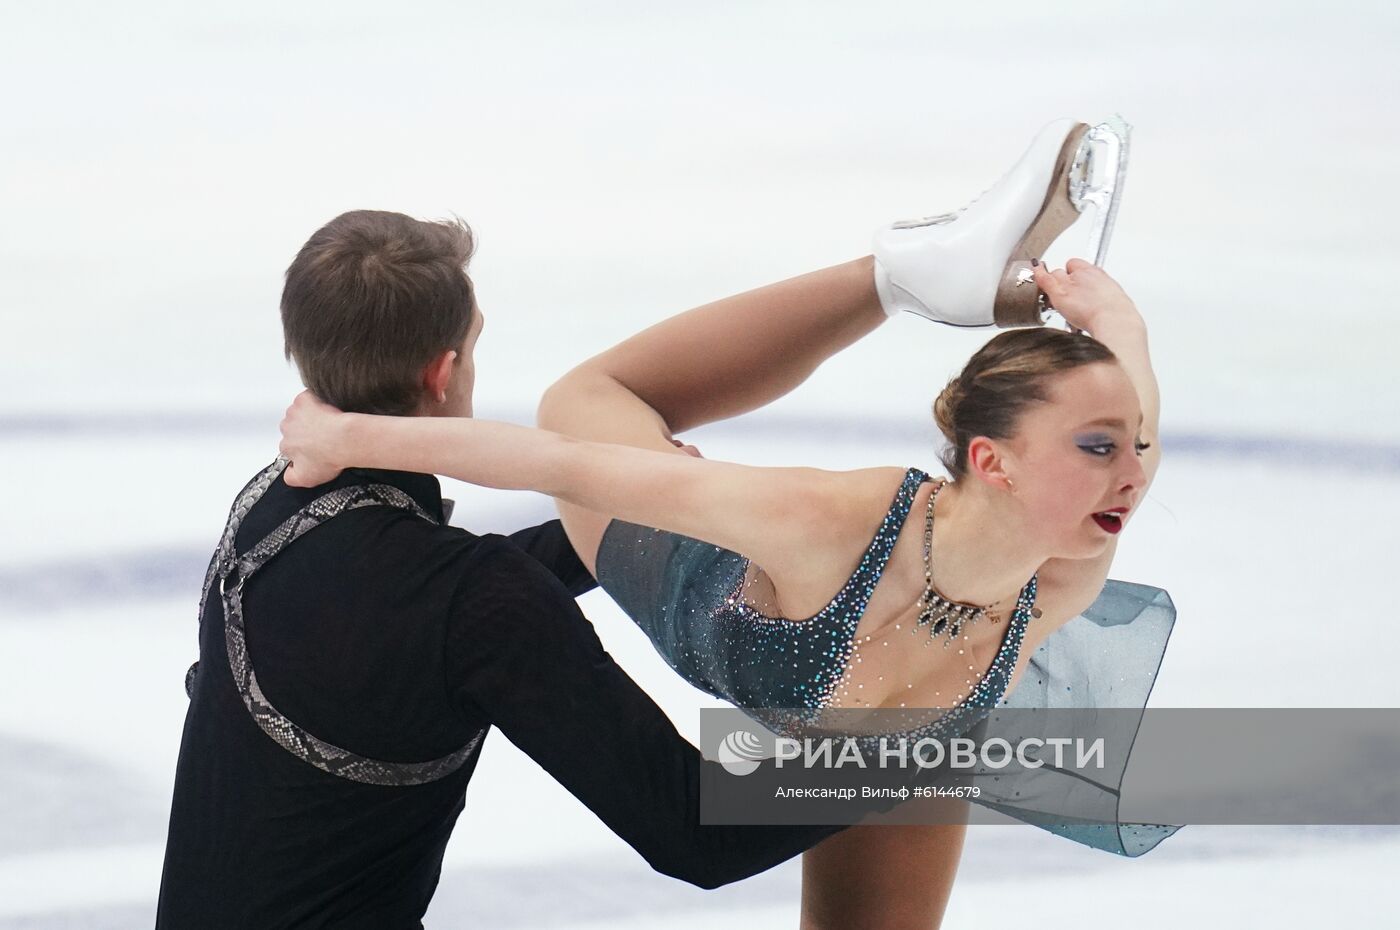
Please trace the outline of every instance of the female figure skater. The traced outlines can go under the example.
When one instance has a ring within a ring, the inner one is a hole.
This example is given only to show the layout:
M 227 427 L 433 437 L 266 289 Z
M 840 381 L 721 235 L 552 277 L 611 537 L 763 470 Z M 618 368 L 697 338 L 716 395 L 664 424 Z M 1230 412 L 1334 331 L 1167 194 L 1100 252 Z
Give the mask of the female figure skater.
M 539 430 L 475 420 L 344 415 L 304 392 L 283 422 L 288 484 L 314 485 L 353 465 L 443 474 L 488 487 L 537 490 L 555 496 L 570 540 L 586 565 L 681 675 L 703 689 L 745 708 L 949 708 L 995 705 L 1015 689 L 1039 646 L 1101 598 L 1120 532 L 1146 492 L 1158 465 L 1158 396 L 1142 317 L 1117 283 L 1095 265 L 1076 259 L 1054 272 L 1035 262 L 1079 207 L 1068 192 L 1085 157 L 1085 126 L 1064 121 L 1046 128 L 1011 173 L 961 214 L 894 226 L 877 236 L 877 254 L 719 301 L 663 321 L 579 366 L 550 387 L 539 407 Z M 900 308 L 952 325 L 1038 323 L 1037 291 L 1082 334 L 1035 326 L 1002 332 L 982 347 L 936 398 L 934 416 L 950 444 L 941 461 L 950 478 L 934 480 L 917 468 L 881 467 L 838 472 L 809 468 L 762 468 L 705 460 L 679 446 L 675 433 L 762 407 L 800 384 L 827 358 L 873 331 Z M 803 927 L 930 927 L 942 919 L 966 825 L 850 828 L 805 855 Z M 458 355 L 449 351 L 424 373 L 445 380 Z M 480 323 L 459 352 L 469 360 Z

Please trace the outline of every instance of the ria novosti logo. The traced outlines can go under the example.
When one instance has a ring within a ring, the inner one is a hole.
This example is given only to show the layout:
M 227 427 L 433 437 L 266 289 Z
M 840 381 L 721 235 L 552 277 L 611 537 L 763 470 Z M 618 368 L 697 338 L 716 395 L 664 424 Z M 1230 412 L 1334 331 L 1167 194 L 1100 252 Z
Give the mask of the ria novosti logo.
M 758 768 L 762 759 L 766 757 L 762 743 L 758 736 L 747 730 L 735 730 L 724 738 L 718 749 L 718 760 L 729 773 L 739 776 L 750 774 Z

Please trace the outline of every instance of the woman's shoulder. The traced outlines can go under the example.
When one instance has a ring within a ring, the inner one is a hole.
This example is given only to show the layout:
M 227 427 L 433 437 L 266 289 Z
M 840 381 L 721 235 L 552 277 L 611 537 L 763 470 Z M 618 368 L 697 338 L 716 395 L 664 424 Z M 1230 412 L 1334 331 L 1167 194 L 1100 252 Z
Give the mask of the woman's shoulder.
M 923 474 L 916 469 L 894 466 L 879 466 L 845 471 L 813 471 L 810 481 L 805 481 L 804 496 L 808 496 L 808 506 L 825 515 L 827 521 L 848 522 L 854 527 L 867 528 L 872 515 L 885 512 L 912 472 L 919 476 Z
M 845 471 L 825 472 L 826 475 L 833 476 L 833 486 L 848 495 L 856 495 L 876 497 L 883 496 L 887 499 L 900 488 L 902 484 L 912 473 L 915 477 L 924 476 L 923 472 L 916 468 L 896 466 L 877 466 Z
M 833 591 L 839 588 L 862 553 L 871 547 L 873 535 L 900 493 L 910 469 L 890 466 L 834 471 L 811 468 L 794 470 L 787 485 L 793 493 L 786 495 L 785 508 L 767 529 L 770 543 L 763 552 L 742 553 L 769 575 L 786 617 L 808 617 L 829 603 Z

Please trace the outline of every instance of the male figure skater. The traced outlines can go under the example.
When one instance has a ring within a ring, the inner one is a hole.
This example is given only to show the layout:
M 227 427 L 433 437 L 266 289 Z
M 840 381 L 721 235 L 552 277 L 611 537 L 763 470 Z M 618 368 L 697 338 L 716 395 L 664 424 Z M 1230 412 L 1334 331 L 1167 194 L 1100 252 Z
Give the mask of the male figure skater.
M 479 536 L 448 526 L 437 478 L 404 472 L 352 470 L 317 488 L 291 488 L 282 479 L 283 460 L 263 471 L 240 495 L 206 581 L 200 621 L 200 662 L 186 681 L 191 698 L 179 757 L 157 920 L 157 928 L 418 928 L 439 878 L 442 857 L 489 726 L 497 727 L 663 873 L 709 889 L 763 871 L 838 831 L 839 827 L 700 826 L 697 790 L 705 761 L 606 653 L 572 598 L 595 586 L 555 520 L 509 536 Z M 281 307 L 286 349 L 309 389 L 346 411 L 433 416 L 472 415 L 473 351 L 484 322 L 466 269 L 474 244 L 461 224 L 420 222 L 396 213 L 358 211 L 339 216 L 313 235 L 288 269 Z

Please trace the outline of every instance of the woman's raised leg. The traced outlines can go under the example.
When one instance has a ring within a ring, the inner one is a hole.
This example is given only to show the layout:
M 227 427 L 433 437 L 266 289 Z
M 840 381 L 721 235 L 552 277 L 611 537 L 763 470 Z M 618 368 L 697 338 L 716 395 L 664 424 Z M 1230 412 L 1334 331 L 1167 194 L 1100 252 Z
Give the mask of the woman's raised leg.
M 701 306 L 657 324 L 577 367 L 549 389 L 539 407 L 540 426 L 591 441 L 613 442 L 678 453 L 672 434 L 756 409 L 784 395 L 807 379 L 826 359 L 867 335 L 888 318 L 875 291 L 872 258 L 867 257 Z M 853 927 L 936 929 L 950 894 L 962 848 L 966 824 L 927 826 L 858 826 L 828 840 L 804 855 L 802 925 L 810 930 Z M 610 517 L 560 502 L 560 513 L 576 550 L 591 569 Z
M 674 433 L 757 409 L 791 391 L 832 355 L 871 332 L 887 319 L 874 286 L 873 258 L 865 257 L 707 304 L 661 322 L 580 365 L 554 384 L 540 401 L 539 426 L 579 438 L 680 453 L 671 440 Z M 574 546 L 590 569 L 610 517 L 560 503 L 561 516 Z

